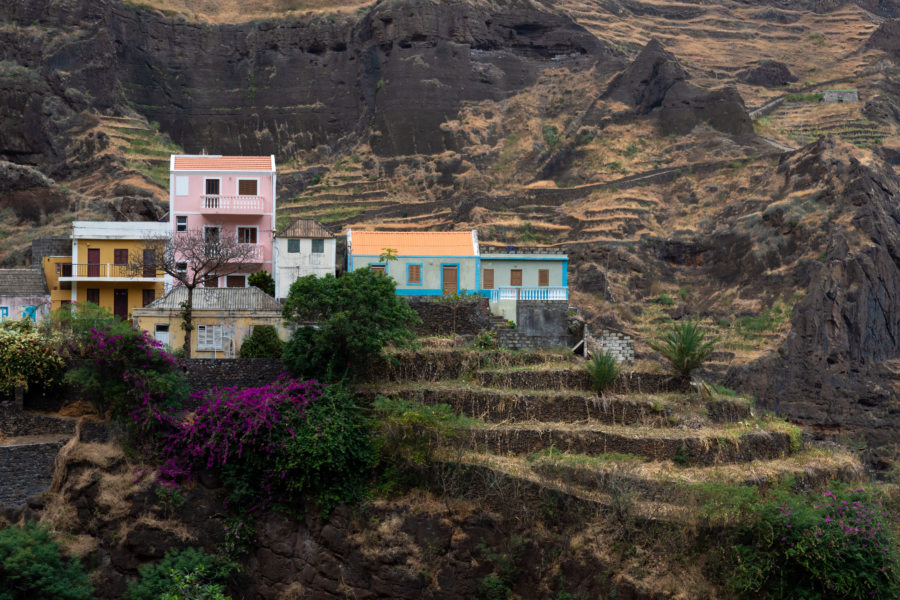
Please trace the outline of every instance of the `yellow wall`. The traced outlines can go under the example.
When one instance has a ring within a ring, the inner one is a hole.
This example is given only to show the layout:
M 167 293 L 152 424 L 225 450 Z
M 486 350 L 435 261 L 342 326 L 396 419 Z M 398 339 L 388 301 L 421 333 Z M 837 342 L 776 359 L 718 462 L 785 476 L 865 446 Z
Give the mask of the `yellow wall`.
M 226 329 L 226 337 L 234 339 L 234 356 L 239 356 L 239 350 L 244 338 L 250 334 L 250 327 L 256 325 L 273 325 L 282 340 L 287 340 L 289 336 L 281 314 L 277 311 L 194 311 L 192 320 L 195 328 L 192 337 L 192 358 L 227 358 L 228 344 L 222 351 L 197 351 L 196 327 L 200 325 L 223 325 Z M 180 349 L 184 343 L 184 332 L 182 328 L 182 319 L 179 311 L 138 309 L 134 315 L 137 327 L 146 331 L 154 338 L 157 324 L 169 324 L 169 345 L 173 350 Z
M 100 289 L 100 306 L 112 312 L 114 308 L 113 294 L 115 289 L 128 289 L 128 311 L 130 315 L 134 309 L 143 307 L 143 289 L 155 289 L 155 298 L 162 297 L 164 290 L 164 282 L 132 282 L 125 280 L 107 281 L 84 278 L 76 282 L 60 282 L 56 264 L 71 263 L 71 255 L 62 257 L 45 257 L 43 267 L 51 297 L 51 310 L 58 310 L 64 301 L 73 302 L 72 288 L 77 287 L 77 302 L 85 302 L 87 298 L 87 289 Z M 114 250 L 124 248 L 129 250 L 129 262 L 142 255 L 145 244 L 140 240 L 104 240 L 78 239 L 78 264 L 88 263 L 87 252 L 89 248 L 100 248 L 100 264 L 114 264 Z M 162 272 L 158 272 L 158 277 L 163 277 Z

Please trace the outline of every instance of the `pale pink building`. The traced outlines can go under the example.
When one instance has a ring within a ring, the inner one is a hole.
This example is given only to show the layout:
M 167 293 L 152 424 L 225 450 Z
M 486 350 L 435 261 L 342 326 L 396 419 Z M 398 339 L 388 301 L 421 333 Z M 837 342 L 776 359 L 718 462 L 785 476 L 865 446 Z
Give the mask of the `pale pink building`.
M 246 287 L 248 275 L 261 270 L 274 274 L 273 255 L 273 232 L 275 228 L 276 196 L 276 172 L 274 156 L 172 155 L 170 159 L 170 223 L 173 233 L 203 229 L 205 236 L 234 236 L 239 243 L 249 245 L 253 261 L 242 265 L 238 272 L 210 280 L 206 286 L 229 287 Z

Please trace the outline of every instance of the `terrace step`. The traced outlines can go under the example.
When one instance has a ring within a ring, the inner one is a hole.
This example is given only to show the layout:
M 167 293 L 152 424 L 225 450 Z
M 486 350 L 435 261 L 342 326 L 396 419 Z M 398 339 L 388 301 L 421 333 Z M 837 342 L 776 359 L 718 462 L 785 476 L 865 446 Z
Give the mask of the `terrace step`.
M 437 384 L 417 384 L 373 388 L 362 395 L 372 397 L 378 394 L 422 403 L 428 405 L 447 404 L 456 412 L 472 418 L 490 422 L 557 421 L 662 427 L 676 427 L 688 422 L 729 423 L 749 419 L 751 415 L 750 402 L 738 400 L 717 400 L 686 402 L 681 394 L 645 396 L 619 396 L 612 394 L 601 397 L 591 393 L 563 391 L 544 391 L 483 388 L 456 383 Z
M 505 369 L 481 370 L 474 374 L 474 382 L 482 387 L 542 390 L 593 390 L 591 377 L 586 367 L 574 369 L 567 365 L 554 365 L 543 368 L 513 367 Z M 623 370 L 607 390 L 612 393 L 664 393 L 680 391 L 685 387 L 682 381 L 668 373 L 629 372 Z
M 623 455 L 603 455 L 595 457 L 562 453 L 552 448 L 525 459 L 530 468 L 542 477 L 575 485 L 587 490 L 610 493 L 626 492 L 647 501 L 678 503 L 689 501 L 695 488 L 713 481 L 718 484 L 754 486 L 766 489 L 780 482 L 792 480 L 795 489 L 820 488 L 836 480 L 850 482 L 865 479 L 865 471 L 856 456 L 844 451 L 805 450 L 786 458 L 766 460 L 754 460 L 737 464 L 722 464 L 703 467 L 675 467 L 669 461 L 647 461 L 635 456 Z
M 504 350 L 480 351 L 460 348 L 456 349 L 430 349 L 414 351 L 401 351 L 392 353 L 382 360 L 376 361 L 371 370 L 370 381 L 394 382 L 405 381 L 436 381 L 459 378 L 464 374 L 494 366 L 518 367 L 529 365 L 576 363 L 579 359 L 571 355 L 560 353 L 538 352 L 528 352 L 512 353 Z
M 466 442 L 470 449 L 495 453 L 525 455 L 552 447 L 568 453 L 595 455 L 613 452 L 642 456 L 652 460 L 677 461 L 684 464 L 703 465 L 743 462 L 760 459 L 771 459 L 786 456 L 799 449 L 789 433 L 766 429 L 752 430 L 748 428 L 660 429 L 590 424 L 550 423 L 515 423 L 473 428 L 468 431 Z

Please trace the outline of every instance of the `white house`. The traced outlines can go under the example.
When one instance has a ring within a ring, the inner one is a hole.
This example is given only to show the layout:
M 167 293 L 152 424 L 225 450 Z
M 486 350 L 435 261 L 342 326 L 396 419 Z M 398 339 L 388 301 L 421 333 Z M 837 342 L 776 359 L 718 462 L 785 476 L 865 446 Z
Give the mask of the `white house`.
M 296 219 L 276 234 L 274 247 L 276 270 L 275 278 L 277 299 L 283 299 L 287 297 L 292 283 L 301 277 L 312 275 L 323 277 L 329 273 L 334 274 L 336 262 L 336 238 L 330 231 L 317 221 L 310 219 Z

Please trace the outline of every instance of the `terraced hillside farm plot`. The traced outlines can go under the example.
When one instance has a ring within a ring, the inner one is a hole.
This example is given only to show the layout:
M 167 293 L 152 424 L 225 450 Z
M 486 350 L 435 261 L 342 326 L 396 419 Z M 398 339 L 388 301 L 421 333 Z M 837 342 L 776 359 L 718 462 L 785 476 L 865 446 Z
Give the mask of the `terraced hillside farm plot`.
M 281 18 L 312 12 L 326 15 L 353 14 L 372 5 L 373 1 L 345 0 L 201 0 L 197 1 L 187 0 L 127 0 L 126 4 L 156 9 L 168 14 L 176 14 L 195 20 L 213 23 L 243 23 L 255 20 Z
M 883 144 L 886 139 L 896 137 L 896 132 L 888 126 L 870 121 L 862 114 L 863 102 L 827 104 L 819 101 L 807 102 L 786 102 L 771 114 L 756 121 L 756 128 L 758 133 L 795 147 L 805 145 L 827 135 L 833 135 L 858 147 L 867 148 Z

